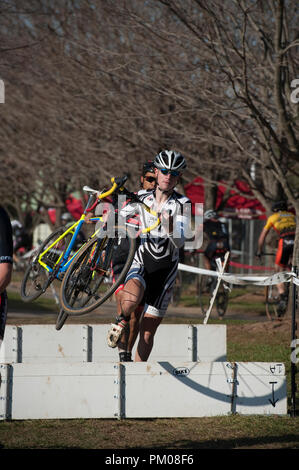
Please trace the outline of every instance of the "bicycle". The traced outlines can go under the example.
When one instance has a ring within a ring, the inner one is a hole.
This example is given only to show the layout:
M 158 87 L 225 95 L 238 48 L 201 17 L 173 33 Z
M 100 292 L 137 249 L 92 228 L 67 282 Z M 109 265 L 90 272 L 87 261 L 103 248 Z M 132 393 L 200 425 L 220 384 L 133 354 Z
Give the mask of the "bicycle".
M 45 293 L 48 288 L 52 284 L 55 279 L 61 281 L 69 265 L 76 254 L 84 245 L 76 249 L 76 243 L 87 213 L 92 210 L 97 202 L 91 205 L 93 198 L 100 193 L 84 185 L 83 190 L 89 194 L 87 203 L 81 218 L 69 227 L 62 226 L 53 231 L 38 248 L 34 250 L 23 278 L 21 286 L 21 296 L 24 302 L 33 301 Z M 58 317 L 56 325 L 56 329 L 60 329 L 63 325 L 67 317 L 62 310 L 60 311 Z M 101 199 L 110 195 L 110 191 L 100 194 Z M 101 220 L 101 218 L 97 217 L 93 220 Z M 96 236 L 95 232 L 92 237 Z
M 270 285 L 265 287 L 265 308 L 267 317 L 271 322 L 275 319 L 281 319 L 286 313 L 288 309 L 289 291 L 289 287 L 287 284 L 285 293 L 286 295 L 286 304 L 284 309 L 281 308 L 280 298 L 280 294 L 277 285 Z M 275 256 L 275 253 L 261 253 L 260 260 L 264 256 Z
M 110 178 L 113 185 L 111 189 L 112 199 L 111 208 L 106 221 L 96 238 L 91 239 L 79 253 L 74 258 L 68 268 L 62 282 L 60 293 L 60 302 L 65 312 L 70 315 L 83 315 L 95 309 L 105 302 L 116 290 L 123 281 L 131 265 L 135 253 L 136 243 L 136 233 L 131 230 L 129 226 L 125 223 L 121 225 L 119 222 L 118 201 L 118 195 L 122 194 L 128 197 L 132 202 L 141 203 L 146 210 L 157 218 L 156 222 L 151 226 L 146 228 L 141 231 L 143 233 L 150 231 L 157 227 L 160 223 L 157 213 L 153 211 L 141 201 L 136 194 L 127 190 L 124 186 L 128 176 L 117 178 Z M 121 237 L 128 237 L 129 247 L 127 260 L 123 268 L 116 281 L 112 285 L 103 281 L 111 277 L 112 264 L 111 262 L 114 250 L 116 250 Z
M 203 315 L 205 316 L 210 304 L 210 300 L 216 287 L 217 283 L 217 276 L 199 275 L 197 281 L 197 298 Z M 224 316 L 226 312 L 229 300 L 229 289 L 224 286 L 222 281 L 219 286 L 215 300 L 215 304 L 217 313 L 220 319 Z M 211 259 L 211 270 L 216 271 L 217 267 L 216 258 L 219 256 L 217 255 Z
M 30 260 L 29 265 L 24 275 L 21 286 L 21 295 L 23 300 L 27 302 L 35 300 L 41 295 L 44 294 L 54 279 L 62 280 L 63 276 L 77 251 L 73 254 L 73 249 L 85 218 L 88 211 L 93 209 L 90 205 L 93 198 L 98 192 L 86 186 L 82 189 L 89 194 L 89 198 L 81 218 L 68 228 L 62 226 L 53 231 L 33 254 Z M 101 198 L 108 196 L 110 194 L 109 191 L 101 195 Z
M 14 258 L 13 263 L 13 270 L 19 272 L 25 272 L 26 269 L 28 265 L 28 261 L 36 250 L 36 248 L 33 248 L 28 251 L 18 250 L 16 254 L 18 259 L 17 262 Z

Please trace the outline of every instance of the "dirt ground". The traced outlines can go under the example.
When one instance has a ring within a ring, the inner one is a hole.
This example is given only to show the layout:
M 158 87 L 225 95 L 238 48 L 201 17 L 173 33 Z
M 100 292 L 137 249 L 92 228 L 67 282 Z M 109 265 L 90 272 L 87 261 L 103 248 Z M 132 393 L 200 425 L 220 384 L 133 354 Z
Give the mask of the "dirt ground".
M 255 304 L 260 306 L 263 298 L 261 291 L 245 292 L 232 299 L 223 320 L 219 319 L 216 310 L 212 310 L 208 323 L 223 323 L 227 324 L 227 335 L 229 340 L 242 343 L 245 337 L 249 343 L 253 343 L 258 339 L 271 338 L 271 342 L 280 341 L 282 340 L 288 343 L 291 341 L 291 315 L 290 308 L 284 320 L 279 320 L 269 321 L 263 309 L 255 309 Z M 44 306 L 38 298 L 35 302 L 26 303 L 21 300 L 17 301 L 9 301 L 9 306 L 7 320 L 7 324 L 13 325 L 30 324 L 51 324 L 55 325 L 59 311 L 59 307 L 53 300 L 53 295 L 48 291 L 44 296 L 52 301 L 49 305 Z M 110 323 L 114 320 L 116 311 L 116 304 L 113 298 L 97 309 L 88 314 L 80 316 L 69 316 L 67 320 L 66 324 L 85 324 Z M 198 306 L 185 307 L 182 303 L 177 306 L 170 305 L 163 323 L 202 323 L 204 318 Z M 11 283 L 8 290 L 8 300 L 12 292 L 15 295 L 20 292 L 20 284 L 18 280 Z M 247 306 L 246 308 L 239 309 L 238 305 Z
M 251 342 L 256 341 L 259 336 L 261 340 L 263 335 L 275 342 L 275 337 L 279 338 L 279 342 L 283 336 L 285 342 L 289 342 L 291 338 L 291 316 L 290 309 L 284 320 L 269 321 L 264 311 L 260 307 L 263 298 L 261 290 L 251 292 L 247 292 L 237 296 L 230 303 L 227 311 L 223 320 L 219 320 L 217 313 L 213 308 L 208 323 L 221 322 L 228 324 L 227 330 L 228 340 L 232 338 L 234 342 L 244 341 L 244 336 Z M 44 296 L 51 300 L 51 305 L 43 306 L 39 300 L 30 303 L 26 303 L 21 300 L 17 302 L 13 301 L 9 302 L 9 307 L 7 320 L 7 324 L 13 325 L 28 324 L 51 324 L 55 325 L 59 309 L 58 305 L 53 300 L 53 296 L 51 292 L 47 292 Z M 85 324 L 108 323 L 112 322 L 115 317 L 116 308 L 115 299 L 108 301 L 103 305 L 91 313 L 81 316 L 72 316 L 68 317 L 66 324 Z M 204 318 L 198 306 L 185 307 L 182 303 L 177 306 L 170 305 L 163 323 L 202 323 Z M 20 282 L 13 280 L 8 289 L 8 300 L 10 297 L 10 293 L 17 294 L 20 292 Z M 255 305 L 259 305 L 259 308 L 255 309 Z M 237 307 L 242 304 L 242 309 Z

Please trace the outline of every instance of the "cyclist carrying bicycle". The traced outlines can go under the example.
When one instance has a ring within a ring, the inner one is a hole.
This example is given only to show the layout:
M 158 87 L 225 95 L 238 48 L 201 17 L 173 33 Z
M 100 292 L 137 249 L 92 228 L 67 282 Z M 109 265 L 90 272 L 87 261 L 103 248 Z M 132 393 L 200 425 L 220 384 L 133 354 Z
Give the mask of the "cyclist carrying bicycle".
M 268 219 L 260 235 L 258 242 L 258 248 L 256 256 L 261 257 L 263 252 L 263 247 L 267 236 L 272 227 L 278 238 L 278 243 L 275 261 L 275 270 L 278 272 L 291 269 L 291 260 L 293 252 L 296 227 L 296 222 L 295 215 L 288 210 L 288 206 L 286 201 L 278 201 L 272 205 L 271 209 L 273 213 Z M 285 288 L 284 283 L 279 283 L 277 287 L 280 297 L 278 307 L 278 313 L 280 316 L 284 314 L 287 306 L 288 298 L 288 288 L 286 291 Z
M 145 303 L 144 314 L 140 324 L 140 334 L 135 357 L 135 361 L 147 361 L 152 349 L 155 334 L 157 329 L 164 317 L 170 301 L 173 286 L 176 278 L 179 259 L 179 250 L 185 241 L 185 232 L 188 226 L 188 221 L 182 210 L 185 204 L 191 204 L 190 200 L 174 190 L 182 172 L 186 167 L 186 160 L 180 152 L 166 150 L 159 153 L 154 159 L 155 173 L 157 180 L 157 187 L 152 191 L 139 191 L 138 195 L 141 200 L 154 211 L 156 211 L 161 221 L 161 225 L 155 230 L 142 235 L 139 246 L 136 251 L 131 267 L 127 274 L 121 300 L 122 313 L 111 327 L 108 334 L 108 346 L 116 347 L 124 329 L 130 320 L 131 314 L 140 303 Z M 125 215 L 136 213 L 136 209 L 139 210 L 142 227 L 150 227 L 153 223 L 153 216 L 144 210 L 141 204 L 128 204 L 125 209 Z
M 132 358 L 131 356 L 133 347 L 137 338 L 139 331 L 139 321 L 144 308 L 144 304 L 141 304 L 131 313 L 129 325 L 118 344 L 119 356 L 120 362 L 131 362 Z M 127 238 L 122 238 L 115 254 L 112 260 L 113 277 L 116 279 L 121 272 L 128 256 L 129 246 Z M 150 191 L 154 189 L 156 184 L 155 168 L 153 162 L 154 161 L 148 161 L 143 164 L 142 173 L 140 179 L 140 185 L 142 190 Z M 122 291 L 125 284 L 121 284 L 118 288 L 115 293 L 117 304 L 117 315 L 121 315 L 121 301 Z M 134 222 L 138 228 L 140 222 L 138 216 L 130 222 Z
M 204 232 L 204 244 L 206 247 L 204 250 L 204 264 L 206 269 L 211 270 L 215 270 L 216 267 L 214 261 L 217 257 L 221 258 L 223 262 L 226 251 L 230 251 L 228 231 L 226 225 L 220 221 L 216 211 L 212 210 L 207 210 L 204 214 L 203 230 Z

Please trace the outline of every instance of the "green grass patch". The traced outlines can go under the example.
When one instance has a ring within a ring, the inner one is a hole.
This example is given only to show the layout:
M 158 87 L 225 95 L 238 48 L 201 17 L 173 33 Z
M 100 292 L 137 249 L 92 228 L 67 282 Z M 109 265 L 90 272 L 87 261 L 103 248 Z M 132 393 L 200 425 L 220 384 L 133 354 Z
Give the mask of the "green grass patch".
M 122 421 L 103 419 L 45 420 L 33 420 L 13 422 L 0 422 L 0 441 L 3 449 L 149 449 L 258 449 L 299 448 L 299 418 L 271 416 L 244 416 L 233 415 L 203 418 L 175 419 L 155 419 L 143 420 L 131 419 Z
M 246 345 L 238 343 L 232 342 L 227 342 L 227 358 L 229 361 L 246 362 L 284 362 L 286 363 L 290 361 L 290 348 L 287 347 L 287 345 L 267 344 L 254 344 L 256 343 Z
M 57 305 L 54 299 L 43 296 L 40 297 L 34 301 L 30 302 L 24 302 L 21 297 L 20 293 L 13 291 L 8 291 L 8 300 L 9 310 L 13 311 L 28 312 L 38 312 L 42 311 L 55 312 L 57 311 Z

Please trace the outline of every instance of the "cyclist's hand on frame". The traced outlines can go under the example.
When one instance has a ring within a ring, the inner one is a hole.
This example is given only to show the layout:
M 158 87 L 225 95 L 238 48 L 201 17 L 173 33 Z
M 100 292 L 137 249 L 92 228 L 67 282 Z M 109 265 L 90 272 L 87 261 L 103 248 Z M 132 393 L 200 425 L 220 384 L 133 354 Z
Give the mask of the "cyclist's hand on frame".
M 158 215 L 161 221 L 161 224 L 165 229 L 168 234 L 173 233 L 173 217 L 174 216 L 170 215 L 169 211 L 164 211 L 159 214 Z
M 90 219 L 96 216 L 92 213 L 90 212 L 85 216 L 84 223 L 90 224 L 94 224 L 95 222 L 91 220 Z

